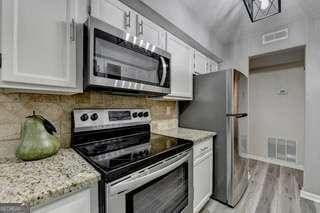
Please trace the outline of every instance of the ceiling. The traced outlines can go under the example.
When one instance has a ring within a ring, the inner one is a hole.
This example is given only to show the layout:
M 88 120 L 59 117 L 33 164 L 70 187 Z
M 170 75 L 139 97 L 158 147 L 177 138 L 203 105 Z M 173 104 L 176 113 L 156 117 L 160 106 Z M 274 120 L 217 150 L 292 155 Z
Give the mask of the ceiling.
M 320 0 L 282 0 L 282 12 L 279 14 L 264 20 L 253 23 L 251 23 L 242 0 L 181 0 L 186 6 L 196 14 L 201 22 L 202 22 L 213 31 L 217 38 L 219 40 L 223 43 L 227 43 L 233 40 L 234 38 L 242 33 L 256 31 L 260 30 L 275 23 L 281 25 L 293 22 L 296 20 L 307 17 L 309 15 L 316 15 L 320 13 Z

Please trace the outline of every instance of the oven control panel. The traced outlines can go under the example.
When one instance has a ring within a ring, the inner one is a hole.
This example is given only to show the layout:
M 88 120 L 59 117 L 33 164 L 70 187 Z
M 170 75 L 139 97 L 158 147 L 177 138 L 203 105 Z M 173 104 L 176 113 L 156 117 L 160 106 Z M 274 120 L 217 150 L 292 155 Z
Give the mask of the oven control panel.
M 78 109 L 73 111 L 73 116 L 74 128 L 75 132 L 80 131 L 84 131 L 113 128 L 143 124 L 150 124 L 151 120 L 150 110 L 146 109 Z

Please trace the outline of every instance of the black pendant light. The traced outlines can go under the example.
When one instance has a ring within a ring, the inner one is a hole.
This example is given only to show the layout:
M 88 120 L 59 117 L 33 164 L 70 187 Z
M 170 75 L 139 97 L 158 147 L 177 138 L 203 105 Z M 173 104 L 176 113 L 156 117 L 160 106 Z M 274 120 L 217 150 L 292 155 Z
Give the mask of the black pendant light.
M 255 22 L 280 13 L 281 11 L 281 0 L 243 0 L 250 18 L 252 22 Z

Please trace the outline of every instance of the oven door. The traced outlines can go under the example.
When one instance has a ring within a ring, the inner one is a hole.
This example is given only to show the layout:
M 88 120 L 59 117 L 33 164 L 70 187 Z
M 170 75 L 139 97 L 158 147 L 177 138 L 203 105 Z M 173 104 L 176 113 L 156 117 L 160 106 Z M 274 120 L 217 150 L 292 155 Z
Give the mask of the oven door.
M 88 72 L 85 78 L 89 78 L 86 87 L 94 86 L 105 87 L 105 88 L 132 91 L 142 91 L 165 94 L 170 93 L 170 54 L 149 43 L 143 41 L 110 25 L 92 17 L 90 17 L 88 21 L 89 25 L 87 42 L 89 54 L 89 64 L 87 68 Z
M 163 161 L 148 167 L 147 168 L 113 182 L 107 185 L 106 196 L 107 213 L 181 213 L 179 212 L 190 213 L 193 211 L 193 194 L 192 153 L 186 152 Z

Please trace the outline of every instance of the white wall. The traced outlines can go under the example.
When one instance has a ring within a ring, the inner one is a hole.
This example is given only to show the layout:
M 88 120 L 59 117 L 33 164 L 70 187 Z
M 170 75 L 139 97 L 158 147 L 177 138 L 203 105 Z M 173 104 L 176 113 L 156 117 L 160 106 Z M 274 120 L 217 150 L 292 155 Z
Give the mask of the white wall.
M 179 0 L 141 0 L 157 12 L 166 18 L 198 42 L 205 47 L 210 51 L 216 55 L 221 58 L 222 45 L 220 43 L 212 34 L 211 30 L 202 23 L 197 16 L 197 14 L 195 14 L 184 4 Z
M 222 67 L 228 68 L 229 67 L 233 67 L 237 69 L 247 75 L 248 75 L 249 71 L 249 57 L 266 53 L 280 50 L 298 46 L 305 45 L 307 41 L 308 33 L 308 19 L 302 19 L 292 23 L 285 24 L 280 26 L 269 26 L 262 30 L 254 34 L 246 34 L 241 31 L 241 37 L 239 37 L 233 42 L 229 44 L 225 45 L 225 51 L 223 57 L 225 61 L 222 63 Z M 265 45 L 262 44 L 262 35 L 268 32 L 272 32 L 284 28 L 289 28 L 289 39 Z
M 306 58 L 305 101 L 305 148 L 304 171 L 304 188 L 306 191 L 320 195 L 320 186 L 319 182 L 320 174 L 320 108 L 320 34 L 320 17 L 317 18 L 308 18 L 285 25 L 277 26 L 276 21 L 273 28 L 268 27 L 268 31 L 276 30 L 285 27 L 289 27 L 289 39 L 285 41 L 281 41 L 265 46 L 261 44 L 261 36 L 264 32 L 253 35 L 248 35 L 246 39 L 242 37 L 238 40 L 225 46 L 225 50 L 230 50 L 225 52 L 223 56 L 225 61 L 222 65 L 222 67 L 233 67 L 238 69 L 248 75 L 249 68 L 248 57 L 251 56 L 293 47 L 295 46 L 306 45 Z
M 306 128 L 305 163 L 304 184 L 304 188 L 306 191 L 320 195 L 320 127 L 320 18 L 309 21 L 309 39 L 307 44 L 306 61 Z
M 256 155 L 267 158 L 268 157 L 267 144 L 267 138 L 272 137 L 297 141 L 297 164 L 303 165 L 304 157 L 304 136 L 305 109 L 304 105 L 305 89 L 305 76 L 304 69 L 301 65 L 300 67 L 282 67 L 260 70 L 257 72 L 252 72 L 249 76 L 250 84 L 249 88 L 250 106 L 249 116 L 250 124 L 250 135 L 249 154 Z M 280 95 L 276 94 L 282 89 L 284 89 L 289 93 L 286 95 Z

